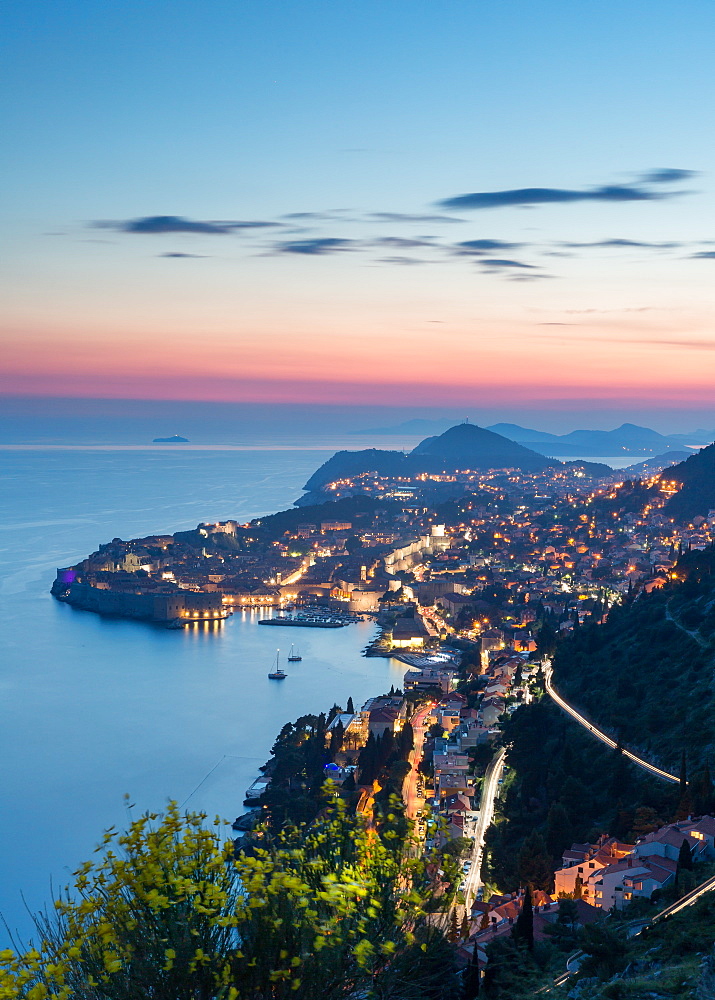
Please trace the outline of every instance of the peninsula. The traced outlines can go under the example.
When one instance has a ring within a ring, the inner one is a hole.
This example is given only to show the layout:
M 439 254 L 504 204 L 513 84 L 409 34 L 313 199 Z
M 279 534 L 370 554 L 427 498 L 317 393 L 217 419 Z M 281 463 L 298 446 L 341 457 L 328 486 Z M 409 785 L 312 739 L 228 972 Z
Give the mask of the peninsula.
M 440 455 L 440 467 L 410 472 L 381 451 L 366 470 L 363 454 L 353 473 L 309 481 L 309 503 L 249 522 L 202 523 L 192 530 L 125 541 L 116 538 L 76 565 L 59 570 L 52 592 L 60 599 L 98 612 L 130 615 L 179 627 L 218 622 L 239 607 L 279 608 L 275 622 L 287 628 L 318 622 L 336 627 L 373 613 L 382 627 L 368 653 L 395 657 L 406 665 L 402 687 L 369 698 L 357 711 L 351 702 L 284 725 L 264 769 L 245 794 L 251 812 L 237 820 L 236 856 L 250 858 L 255 838 L 321 822 L 326 787 L 357 824 L 397 839 L 403 858 L 423 859 L 433 911 L 453 946 L 452 959 L 466 981 L 496 982 L 508 994 L 512 980 L 540 989 L 569 978 L 565 960 L 580 946 L 586 969 L 597 966 L 599 933 L 619 955 L 628 953 L 629 913 L 655 923 L 672 904 L 686 909 L 715 887 L 715 797 L 707 758 L 715 749 L 711 678 L 715 631 L 715 444 L 671 468 L 666 455 L 623 472 L 583 462 L 495 467 L 460 449 L 485 440 L 476 428 L 461 426 L 416 448 L 417 457 Z M 540 965 L 530 955 L 531 938 L 540 942 Z M 680 712 L 671 712 L 661 694 L 665 689 Z

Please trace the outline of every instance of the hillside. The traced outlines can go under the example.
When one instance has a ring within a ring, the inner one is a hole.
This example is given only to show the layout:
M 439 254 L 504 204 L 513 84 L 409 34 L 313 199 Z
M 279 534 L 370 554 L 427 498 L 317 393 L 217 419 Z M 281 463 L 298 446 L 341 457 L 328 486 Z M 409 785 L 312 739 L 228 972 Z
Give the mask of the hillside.
M 681 579 L 623 606 L 614 605 L 604 625 L 584 625 L 560 645 L 554 660 L 555 687 L 564 697 L 629 747 L 638 749 L 677 774 L 684 751 L 691 772 L 699 771 L 715 748 L 715 722 L 713 714 L 713 667 L 715 657 L 715 554 L 712 550 L 688 553 L 677 563 L 676 574 Z
M 706 517 L 711 509 L 715 509 L 715 442 L 696 453 L 680 464 L 668 470 L 666 479 L 681 484 L 679 492 L 671 497 L 666 506 L 666 513 L 678 519 L 689 519 L 698 515 Z
M 464 470 L 487 470 L 493 468 L 516 468 L 529 472 L 539 472 L 559 463 L 493 432 L 472 424 L 458 424 L 437 436 L 425 438 L 408 456 L 401 452 L 376 449 L 337 452 L 311 476 L 303 489 L 311 491 L 320 490 L 329 483 L 369 473 L 385 476 L 409 476 L 433 472 Z

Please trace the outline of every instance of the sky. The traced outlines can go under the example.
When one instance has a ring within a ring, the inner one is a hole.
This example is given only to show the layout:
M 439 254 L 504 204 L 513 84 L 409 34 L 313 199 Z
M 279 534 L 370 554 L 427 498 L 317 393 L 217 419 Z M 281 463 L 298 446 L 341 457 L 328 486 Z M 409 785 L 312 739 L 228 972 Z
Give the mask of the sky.
M 500 419 L 527 414 L 532 423 L 611 426 L 627 418 L 678 431 L 715 423 L 713 307 L 715 260 L 714 7 L 710 0 L 589 2 L 513 0 L 279 0 L 122 0 L 6 0 L 2 12 L 3 256 L 0 391 L 6 398 L 154 400 L 393 409 L 397 417 L 465 409 Z

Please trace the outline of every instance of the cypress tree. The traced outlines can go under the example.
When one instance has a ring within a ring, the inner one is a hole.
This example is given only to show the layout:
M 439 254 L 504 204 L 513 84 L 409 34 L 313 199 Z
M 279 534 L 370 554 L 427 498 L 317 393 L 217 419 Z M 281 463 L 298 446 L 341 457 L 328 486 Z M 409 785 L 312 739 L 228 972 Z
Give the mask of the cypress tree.
M 527 886 L 523 900 L 521 909 L 512 933 L 513 937 L 518 941 L 523 941 L 526 945 L 529 951 L 533 951 L 534 945 L 533 908 L 530 886 Z
M 330 744 L 330 751 L 333 755 L 339 751 L 342 747 L 344 738 L 344 728 L 340 719 L 339 719 L 336 725 L 332 730 Z
M 687 839 L 684 838 L 681 845 L 677 862 L 678 870 L 692 870 L 693 866 L 693 861 L 692 852 Z
M 410 722 L 406 721 L 401 731 L 399 743 L 401 756 L 406 758 L 409 753 L 414 747 L 414 737 L 413 728 Z
M 464 1000 L 474 1000 L 478 997 L 480 989 L 480 975 L 478 961 L 478 950 L 475 942 L 474 949 L 471 960 L 464 973 L 463 986 L 463 996 Z
M 459 940 L 459 930 L 456 907 L 451 910 L 450 925 L 448 933 L 448 940 L 454 944 Z
M 350 696 L 347 701 L 346 713 L 350 714 L 354 714 L 355 710 L 354 709 L 353 700 L 351 696 Z
M 465 940 L 469 938 L 471 926 L 469 918 L 467 913 L 467 909 L 465 908 L 464 916 L 463 916 L 460 933 L 461 938 Z

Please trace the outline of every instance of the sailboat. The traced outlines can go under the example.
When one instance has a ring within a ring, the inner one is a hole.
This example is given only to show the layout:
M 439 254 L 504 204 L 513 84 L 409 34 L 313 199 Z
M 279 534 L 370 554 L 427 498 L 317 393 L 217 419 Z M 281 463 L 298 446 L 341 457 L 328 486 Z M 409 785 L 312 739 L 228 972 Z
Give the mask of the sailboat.
M 283 680 L 287 675 L 279 666 L 279 654 L 280 650 L 278 649 L 276 652 L 276 658 L 275 669 L 268 673 L 268 679 Z
M 302 658 L 297 649 L 294 649 L 294 645 L 292 643 L 289 654 L 287 658 L 288 662 L 301 662 Z

